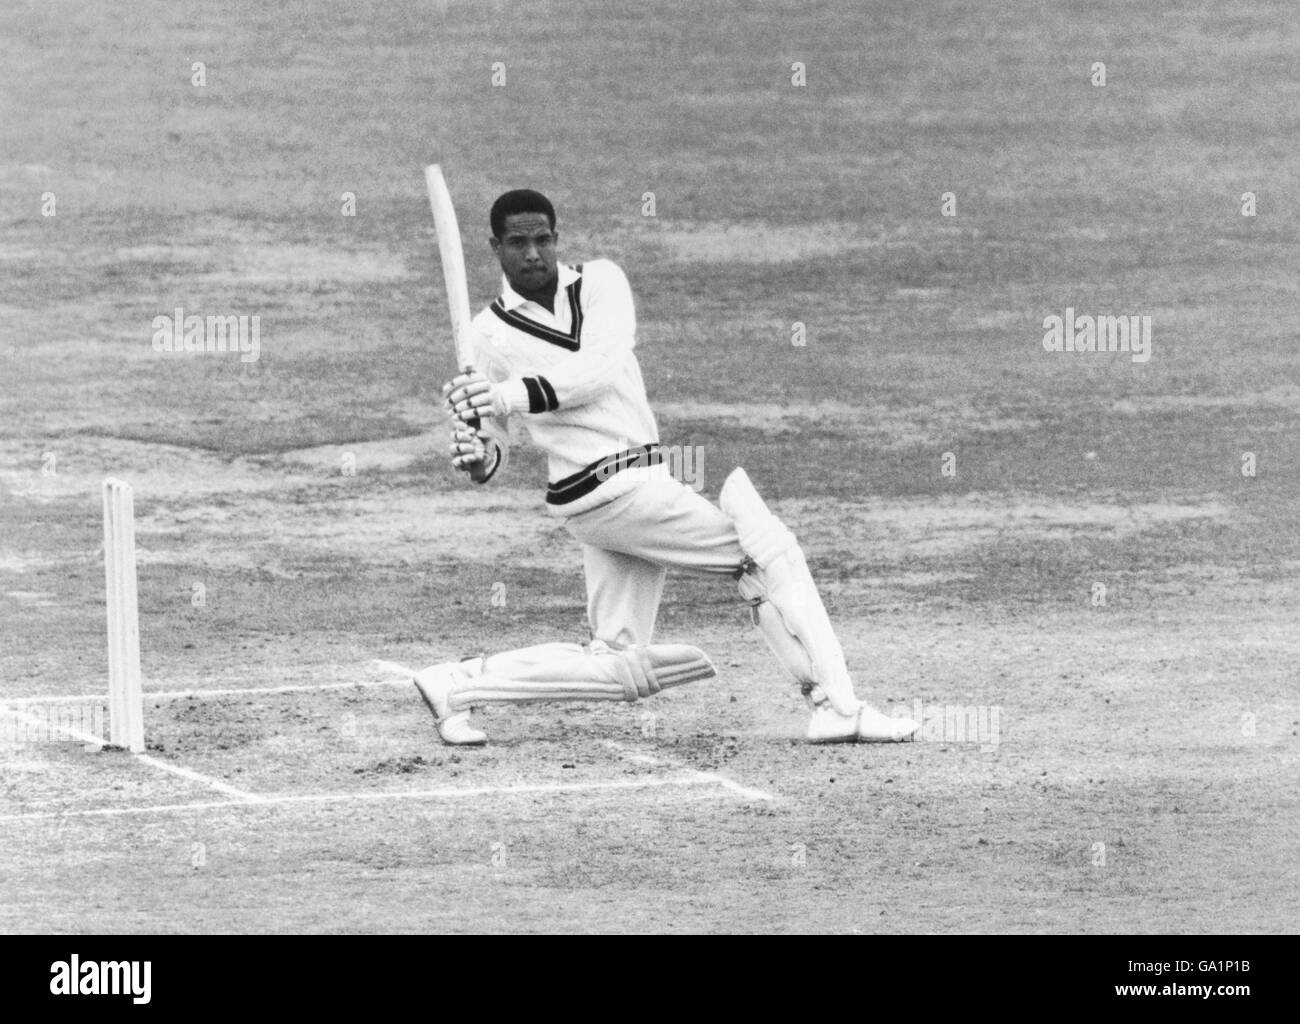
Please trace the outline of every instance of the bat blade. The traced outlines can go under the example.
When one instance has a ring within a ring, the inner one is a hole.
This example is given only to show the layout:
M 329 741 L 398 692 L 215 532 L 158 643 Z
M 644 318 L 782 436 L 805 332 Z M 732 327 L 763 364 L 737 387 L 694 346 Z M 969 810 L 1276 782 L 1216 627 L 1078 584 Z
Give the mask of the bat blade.
M 461 236 L 454 207 L 441 165 L 435 162 L 425 167 L 425 177 L 432 210 L 447 296 L 455 348 L 457 366 L 463 373 L 474 370 L 474 348 L 471 331 L 471 312 Z M 472 464 L 470 475 L 475 482 L 482 482 L 486 477 L 486 467 L 483 462 Z M 473 429 L 478 430 L 479 422 L 476 418 L 467 424 Z
M 452 199 L 440 163 L 426 166 L 425 174 L 435 226 L 455 341 L 458 367 L 463 370 L 473 369 L 473 352 L 469 337 L 471 315 L 461 235 Z

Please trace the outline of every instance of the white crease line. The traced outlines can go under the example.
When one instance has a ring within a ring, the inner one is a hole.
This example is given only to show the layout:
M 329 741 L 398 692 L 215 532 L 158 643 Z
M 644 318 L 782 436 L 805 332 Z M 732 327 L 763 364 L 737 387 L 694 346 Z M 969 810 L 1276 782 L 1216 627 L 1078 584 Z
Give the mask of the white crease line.
M 174 699 L 214 697 L 233 697 L 263 694 L 276 694 L 346 689 L 409 685 L 416 670 L 395 662 L 373 659 L 372 665 L 401 676 L 397 679 L 368 680 L 338 683 L 289 685 L 257 688 L 200 689 L 173 691 L 143 691 L 144 699 Z M 107 703 L 107 694 L 92 694 L 23 697 L 0 700 L 0 709 L 7 705 L 22 706 L 51 703 L 94 702 Z
M 402 677 L 402 681 L 410 682 L 415 673 L 410 667 L 394 662 L 382 659 L 376 659 L 371 662 L 375 667 Z
M 160 770 L 171 773 L 191 781 L 197 782 L 219 791 L 235 797 L 244 802 L 262 802 L 265 798 L 237 788 L 215 778 L 184 767 L 166 762 L 146 754 L 138 753 L 133 755 L 141 762 Z
M 514 786 L 490 786 L 390 792 L 374 792 L 265 796 L 244 800 L 199 802 L 178 804 L 96 809 L 60 812 L 46 812 L 0 816 L 0 822 L 91 816 L 113 816 L 236 807 L 265 807 L 281 805 L 314 803 L 318 804 L 394 800 L 415 800 L 537 793 L 571 793 L 608 790 L 624 790 L 659 787 L 717 785 L 725 781 L 697 772 L 685 777 L 662 777 L 580 783 L 527 784 Z
M 772 801 L 776 799 L 775 795 L 763 790 L 741 785 L 728 778 L 714 773 L 701 771 L 696 774 L 703 781 L 711 781 L 746 799 L 766 801 Z
M 247 802 L 258 802 L 261 798 L 256 795 L 239 789 L 217 779 L 178 765 L 170 764 L 147 754 L 133 752 L 131 756 L 147 766 L 177 775 L 190 781 L 197 782 Z M 92 745 L 103 747 L 107 744 L 104 738 L 91 734 L 72 726 L 49 723 L 27 713 L 11 709 L 0 709 L 29 724 L 48 729 Z
M 403 679 L 321 684 L 289 685 L 275 687 L 208 690 L 160 691 L 143 691 L 143 699 L 173 699 L 219 697 L 231 697 L 302 692 L 315 692 L 327 690 L 368 688 L 388 686 L 410 685 L 410 675 Z M 79 702 L 92 702 L 107 703 L 107 697 L 104 693 L 39 697 L 12 698 L 0 702 L 0 707 Z
M 146 692 L 143 696 L 149 699 L 163 699 L 238 696 L 386 686 L 409 685 L 413 670 L 398 663 L 376 659 L 371 662 L 375 666 L 403 677 L 399 679 L 328 684 L 298 685 L 264 688 Z M 776 796 L 763 790 L 744 786 L 718 774 L 696 770 L 667 760 L 633 752 L 612 741 L 606 741 L 605 746 L 618 752 L 621 757 L 634 763 L 679 769 L 692 772 L 695 779 L 718 785 L 746 799 L 768 801 L 777 800 Z M 262 802 L 278 798 L 262 797 L 241 791 L 217 780 L 194 773 L 187 775 L 188 770 L 149 758 L 150 762 L 156 767 L 200 781 L 219 790 L 240 796 L 245 802 Z M 94 695 L 40 698 L 19 698 L 6 701 L 0 706 L 20 704 L 53 703 L 94 699 Z M 88 741 L 103 744 L 102 738 L 92 737 Z M 0 821 L 15 819 L 0 817 Z M 143 758 L 147 755 L 134 755 Z
M 746 799 L 766 801 L 773 801 L 777 799 L 775 795 L 760 789 L 743 786 L 720 774 L 692 769 L 688 766 L 662 757 L 632 751 L 613 740 L 605 740 L 602 745 L 615 752 L 625 760 L 636 763 L 691 772 L 693 777 L 700 781 L 718 785 Z
M 214 697 L 235 697 L 249 695 L 309 692 L 344 689 L 356 689 L 406 685 L 411 685 L 411 676 L 401 679 L 392 679 L 372 681 L 359 681 L 344 683 L 291 685 L 263 688 L 245 688 L 235 689 L 144 692 L 144 698 L 171 699 Z

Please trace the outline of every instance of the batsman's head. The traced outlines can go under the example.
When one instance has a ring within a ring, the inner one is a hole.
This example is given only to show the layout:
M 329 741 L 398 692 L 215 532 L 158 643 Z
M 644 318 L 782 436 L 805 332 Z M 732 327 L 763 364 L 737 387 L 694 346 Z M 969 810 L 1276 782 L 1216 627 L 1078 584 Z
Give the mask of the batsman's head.
M 540 193 L 528 188 L 503 193 L 493 204 L 489 217 L 493 234 L 490 243 L 511 286 L 517 293 L 528 298 L 553 294 L 558 280 L 556 248 L 559 236 L 555 229 L 556 219 L 554 208 L 548 199 Z

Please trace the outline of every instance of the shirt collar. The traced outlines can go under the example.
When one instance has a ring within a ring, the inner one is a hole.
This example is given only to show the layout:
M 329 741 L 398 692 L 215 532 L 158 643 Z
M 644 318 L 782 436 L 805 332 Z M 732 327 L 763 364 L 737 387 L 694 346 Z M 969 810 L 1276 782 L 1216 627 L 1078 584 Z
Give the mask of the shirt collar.
M 501 288 L 501 300 L 503 307 L 507 310 L 513 310 L 528 301 L 513 290 L 503 274 Z M 575 281 L 580 280 L 581 274 L 572 266 L 558 263 L 557 270 L 558 277 L 557 294 L 561 293 Z

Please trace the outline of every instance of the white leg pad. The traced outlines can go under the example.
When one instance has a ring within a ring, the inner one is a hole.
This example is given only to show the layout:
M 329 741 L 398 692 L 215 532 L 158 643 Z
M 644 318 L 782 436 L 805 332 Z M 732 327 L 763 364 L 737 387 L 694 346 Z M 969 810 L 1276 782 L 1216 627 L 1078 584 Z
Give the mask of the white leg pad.
M 673 687 L 715 676 L 717 672 L 708 657 L 694 646 L 670 644 L 638 645 L 616 650 L 597 640 L 586 646 L 575 643 L 550 643 L 462 662 L 459 667 L 464 680 L 453 689 L 448 700 L 455 711 L 484 702 L 587 701 L 595 700 L 634 701 Z
M 855 695 L 843 652 L 794 534 L 769 510 L 743 470 L 738 468 L 729 475 L 722 488 L 719 504 L 736 526 L 739 544 L 751 561 L 738 583 L 741 594 L 754 605 L 754 619 L 777 658 L 783 663 L 815 704 L 827 701 L 843 715 L 855 715 L 863 703 Z

